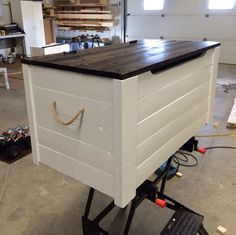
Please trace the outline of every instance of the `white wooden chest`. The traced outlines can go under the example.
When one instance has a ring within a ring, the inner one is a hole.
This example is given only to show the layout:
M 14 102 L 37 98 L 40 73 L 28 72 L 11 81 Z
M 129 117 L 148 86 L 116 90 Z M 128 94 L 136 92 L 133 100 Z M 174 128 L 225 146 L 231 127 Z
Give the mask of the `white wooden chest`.
M 58 170 L 114 198 L 116 206 L 125 207 L 135 195 L 137 187 L 145 180 L 165 161 L 173 154 L 206 123 L 210 120 L 212 114 L 220 43 L 208 42 L 200 42 L 145 40 L 136 42 L 101 48 L 91 49 L 73 54 L 65 55 L 61 54 L 27 59 L 22 59 L 29 120 L 31 131 L 34 163 L 39 164 L 40 162 Z M 68 125 L 62 122 L 74 121 Z

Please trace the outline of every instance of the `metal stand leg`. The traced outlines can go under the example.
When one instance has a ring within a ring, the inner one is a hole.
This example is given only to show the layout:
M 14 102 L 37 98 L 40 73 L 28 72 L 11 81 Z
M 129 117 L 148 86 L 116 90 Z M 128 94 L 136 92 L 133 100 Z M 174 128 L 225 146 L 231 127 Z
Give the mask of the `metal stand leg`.
M 170 157 L 167 162 L 164 172 L 166 172 L 166 174 L 163 179 L 161 184 L 160 193 L 163 194 L 164 192 L 167 179 L 169 169 L 171 164 L 172 158 L 173 157 Z
M 84 215 L 82 218 L 83 233 L 86 235 L 100 235 L 100 233 L 104 234 L 105 235 L 109 235 L 109 233 L 108 233 L 99 226 L 99 224 L 104 217 L 115 207 L 114 201 L 113 201 L 104 209 L 92 220 L 89 219 L 89 214 L 92 204 L 94 193 L 95 189 L 91 188 L 90 189 L 86 206 L 85 210 Z
M 201 235 L 209 235 L 202 224 L 203 220 L 203 216 L 197 213 L 186 207 L 177 201 L 171 198 L 164 194 L 168 171 L 171 164 L 172 157 L 170 157 L 166 164 L 165 171 L 153 181 L 147 180 L 144 182 L 137 188 L 135 197 L 132 201 L 129 213 L 124 230 L 123 235 L 128 235 L 134 217 L 135 211 L 138 207 L 145 199 L 149 200 L 158 205 L 164 208 L 165 207 L 175 211 L 174 218 L 180 219 L 180 221 L 188 215 L 188 219 L 190 216 L 191 227 L 193 219 L 197 222 L 196 226 L 200 227 L 198 233 Z M 111 235 L 100 227 L 99 223 L 108 215 L 115 206 L 114 201 L 113 201 L 102 210 L 93 220 L 89 219 L 89 215 L 95 190 L 91 187 L 90 189 L 87 202 L 84 214 L 82 218 L 83 232 L 84 235 L 98 235 L 102 234 L 107 235 Z M 169 223 L 173 224 L 172 218 L 168 223 L 163 231 L 162 235 L 167 234 L 163 232 L 170 229 Z M 162 180 L 160 192 L 156 186 L 157 183 L 161 182 Z M 160 201 L 164 201 L 164 203 L 159 203 L 157 199 L 160 199 Z M 184 222 L 182 226 L 187 226 Z M 169 234 L 174 234 L 173 232 Z M 181 227 L 178 228 L 182 229 Z M 176 225 L 179 226 L 179 224 Z
M 134 215 L 136 207 L 136 201 L 134 198 L 132 201 L 130 210 L 126 224 L 123 234 L 124 235 L 128 235 L 130 228 Z
M 89 214 L 91 207 L 94 194 L 94 191 L 96 191 L 92 188 L 90 188 L 90 189 L 87 202 L 85 211 L 84 216 L 84 217 L 88 217 L 89 215 Z
M 203 224 L 202 224 L 198 232 L 199 234 L 200 235 L 209 235 L 205 228 L 204 228 Z

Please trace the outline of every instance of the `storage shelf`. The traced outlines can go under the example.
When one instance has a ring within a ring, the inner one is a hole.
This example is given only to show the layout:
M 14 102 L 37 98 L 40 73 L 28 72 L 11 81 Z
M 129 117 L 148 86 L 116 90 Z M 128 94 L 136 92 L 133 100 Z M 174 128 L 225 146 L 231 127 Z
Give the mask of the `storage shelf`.
M 53 6 L 58 7 L 113 7 L 118 5 L 116 4 L 93 4 L 95 3 L 87 4 L 71 4 L 73 3 L 61 4 L 58 3 Z
M 61 30 L 78 30 L 76 29 L 100 31 L 99 32 L 108 30 L 115 25 L 115 21 L 114 17 L 112 13 L 112 7 L 117 7 L 117 4 L 97 4 L 93 3 L 87 4 L 60 3 L 59 3 L 53 4 L 48 5 L 44 5 L 45 18 L 50 17 L 57 21 L 58 29 Z

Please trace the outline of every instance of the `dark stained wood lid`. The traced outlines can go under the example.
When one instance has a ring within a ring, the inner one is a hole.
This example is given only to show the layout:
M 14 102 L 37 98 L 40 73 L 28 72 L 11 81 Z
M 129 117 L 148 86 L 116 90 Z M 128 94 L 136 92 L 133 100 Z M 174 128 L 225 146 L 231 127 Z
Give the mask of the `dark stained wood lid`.
M 201 41 L 180 41 L 172 40 L 168 41 L 158 40 L 140 40 L 127 43 L 123 43 L 116 45 L 109 46 L 84 50 L 74 53 L 63 53 L 45 56 L 26 58 L 22 59 L 22 63 L 26 64 L 52 68 L 69 71 L 118 79 L 122 80 L 149 71 L 155 73 L 193 59 L 199 57 L 208 50 L 221 45 L 217 42 Z

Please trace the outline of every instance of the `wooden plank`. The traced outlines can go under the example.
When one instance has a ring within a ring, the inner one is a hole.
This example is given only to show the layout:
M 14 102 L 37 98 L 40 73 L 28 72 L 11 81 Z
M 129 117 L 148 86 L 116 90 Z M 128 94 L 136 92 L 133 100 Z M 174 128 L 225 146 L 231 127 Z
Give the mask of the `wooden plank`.
M 138 149 L 138 165 L 140 165 L 145 161 L 154 153 L 173 138 L 176 135 L 186 128 L 186 126 L 190 126 L 196 119 L 200 118 L 203 114 L 207 114 L 208 110 L 207 111 L 208 107 L 209 98 L 207 98 L 202 101 L 196 104 L 186 111 L 175 117 L 165 126 L 137 147 Z
M 218 48 L 214 48 L 214 51 L 211 58 L 211 64 L 213 65 L 212 67 L 210 79 L 210 85 L 209 92 L 211 97 L 209 103 L 209 108 L 208 106 L 209 111 L 208 115 L 208 119 L 207 123 L 210 123 L 212 120 L 213 115 L 214 111 L 214 106 L 216 87 L 216 81 L 218 70 L 218 65 L 220 53 L 220 47 L 216 47 Z
M 28 117 L 30 130 L 31 140 L 32 151 L 33 159 L 34 164 L 39 164 L 39 152 L 37 143 L 38 141 L 38 137 L 36 125 L 36 118 L 35 107 L 35 103 L 33 95 L 32 80 L 32 72 L 31 67 L 33 66 L 29 66 L 24 64 L 23 63 L 22 68 L 24 79 L 25 92 L 26 96 L 27 110 Z
M 42 47 L 33 47 L 29 48 L 31 49 L 31 56 L 38 56 L 54 54 L 58 53 L 69 52 L 70 50 L 70 45 L 68 44 L 57 44 L 57 45 L 55 44 L 54 46 Z
M 79 26 L 83 27 L 81 26 L 90 27 L 111 27 L 115 24 L 111 21 L 110 22 L 108 21 L 85 21 L 69 20 L 62 20 L 58 22 L 58 26 L 66 26 L 64 25 L 69 26 Z
M 183 176 L 183 173 L 182 173 L 178 171 L 176 174 L 176 176 L 180 177 L 179 178 Z
M 79 141 L 93 146 L 104 151 L 112 151 L 112 131 L 103 129 L 103 128 L 84 121 L 80 122 L 76 122 L 66 127 L 56 122 L 51 113 L 49 110 L 45 110 L 36 106 L 37 122 L 40 126 L 58 133 L 62 134 Z M 70 120 L 71 118 L 70 116 L 62 115 L 60 115 L 61 118 L 65 120 Z
M 149 72 L 142 74 L 139 77 L 139 99 L 143 97 L 159 90 L 178 80 L 188 76 L 202 69 L 207 67 L 211 64 L 211 60 L 213 52 L 213 50 L 208 50 L 204 55 L 196 59 L 172 68 L 168 70 L 154 74 L 153 74 Z
M 139 122 L 143 120 L 149 116 L 180 98 L 195 88 L 199 86 L 205 82 L 209 80 L 210 76 L 211 68 L 210 66 L 201 70 L 182 78 L 177 80 L 173 82 L 169 82 L 169 84 L 161 89 L 158 87 L 155 88 L 158 90 L 140 99 L 139 100 Z M 166 76 L 165 81 L 166 81 L 170 80 L 166 73 L 165 71 L 163 75 L 161 76 Z M 156 79 L 160 79 L 157 76 Z
M 204 114 L 203 116 L 198 119 L 189 126 L 188 126 L 177 135 L 175 136 L 160 149 L 148 158 L 142 165 L 138 166 L 137 171 L 138 176 L 137 181 L 137 187 L 149 177 L 152 175 L 155 170 L 159 168 L 161 164 L 166 161 L 169 157 L 175 153 L 177 149 L 178 149 L 190 138 L 198 131 L 200 127 L 204 125 L 207 119 L 207 114 Z
M 217 232 L 220 234 L 224 235 L 227 234 L 228 230 L 225 228 L 221 226 L 218 226 L 217 228 Z
M 205 83 L 193 90 L 174 102 L 157 112 L 152 115 L 139 123 L 138 124 L 138 144 L 140 144 L 144 141 L 149 138 L 159 130 L 169 123 L 176 117 L 180 115 L 184 112 L 203 100 L 207 97 L 209 96 L 209 82 L 205 82 Z
M 81 13 L 94 13 L 107 14 L 111 14 L 111 11 L 104 10 L 100 10 L 100 8 L 95 9 L 91 8 L 93 9 L 86 9 L 76 10 L 78 11 L 74 10 L 75 11 L 68 10 L 64 11 L 66 10 L 59 10 L 55 11 L 55 13 L 60 14 L 70 13 L 74 14 Z
M 60 26 L 59 25 L 58 30 L 72 30 L 72 27 L 68 26 L 68 27 L 63 26 L 65 27 L 61 26 Z
M 234 100 L 234 103 L 230 114 L 227 122 L 227 127 L 230 128 L 236 128 L 236 97 Z
M 114 125 L 113 130 L 113 147 L 114 169 L 113 167 L 114 175 L 114 182 L 115 204 L 122 208 L 126 206 L 135 195 L 136 193 L 136 180 L 137 150 L 136 146 L 137 142 L 137 87 L 138 77 L 134 77 L 123 81 L 113 80 L 113 120 Z
M 34 97 L 36 104 L 41 110 L 41 111 L 46 110 L 51 112 L 51 108 L 52 102 L 57 101 L 57 111 L 59 115 L 63 115 L 67 116 L 67 119 L 74 116 L 79 110 L 84 109 L 83 122 L 87 122 L 102 129 L 111 130 L 113 124 L 112 105 L 103 102 L 99 102 L 94 100 L 83 97 L 76 95 L 71 95 L 55 91 L 56 90 L 51 90 L 34 86 Z M 80 116 L 77 122 L 79 122 L 82 116 Z
M 106 4 L 102 3 L 101 4 L 99 3 L 91 3 L 85 2 L 87 3 L 74 3 L 76 4 L 72 3 L 74 4 L 66 3 L 58 3 L 54 4 L 57 8 L 64 7 L 76 8 L 87 7 L 85 8 L 92 7 L 90 8 L 99 7 L 104 7 L 113 6 L 116 4 L 110 4 L 104 3 Z
M 108 104 L 112 104 L 113 95 L 112 94 L 112 80 L 104 78 L 99 78 L 98 80 L 96 76 L 87 76 L 82 74 L 78 75 L 77 73 L 59 70 L 53 70 L 36 66 L 32 67 L 32 72 L 34 75 L 32 82 L 34 86 L 38 86 L 39 87 L 57 91 L 63 93 L 77 96 L 78 94 L 82 97 L 97 101 L 103 102 Z
M 112 197 L 113 197 L 114 193 L 113 188 L 113 179 L 112 175 L 106 173 L 98 169 L 85 164 L 81 162 L 75 160 L 69 157 L 44 146 L 39 145 L 40 161 L 48 166 L 57 170 L 75 179 L 80 181 L 85 184 L 89 185 L 94 188 Z
M 112 19 L 112 15 L 108 14 L 55 14 L 55 16 L 59 19 L 57 20 L 64 19 L 88 19 L 92 20 L 96 19 L 105 20 L 110 20 Z
M 107 0 L 76 0 L 76 3 L 79 4 L 108 4 L 109 1 Z
M 96 13 L 107 14 L 111 14 L 111 11 L 107 10 L 101 10 L 98 8 L 96 9 L 81 9 L 81 11 L 79 12 L 86 13 Z
M 58 53 L 69 52 L 70 50 L 70 44 L 57 44 L 59 45 L 47 46 L 42 48 L 42 50 L 44 50 L 45 55 L 55 54 Z
M 35 58 L 27 58 L 22 60 L 22 63 L 32 64 L 40 66 L 54 68 L 99 76 L 120 79 L 125 79 L 150 71 L 156 73 L 169 68 L 194 59 L 199 56 L 200 56 L 208 50 L 219 46 L 220 43 L 201 41 L 179 41 L 141 40 L 134 43 L 127 43 L 104 47 L 90 49 L 66 56 L 60 55 L 43 58 L 39 57 Z M 95 52 L 98 56 L 93 56 Z
M 111 153 L 104 151 L 87 144 L 71 138 L 67 136 L 54 132 L 38 126 L 38 143 L 64 155 L 65 155 L 77 161 L 79 161 L 85 164 L 98 169 L 107 173 L 112 174 L 113 170 L 113 159 Z

